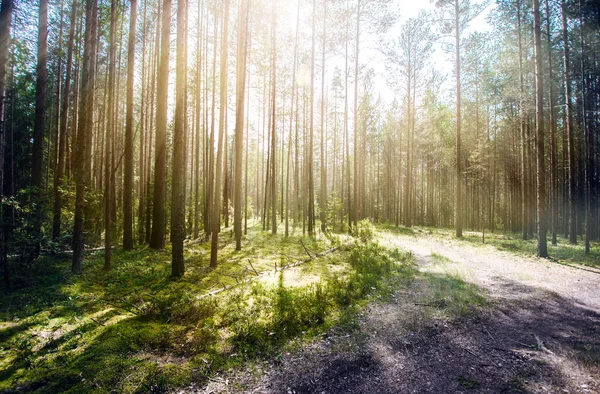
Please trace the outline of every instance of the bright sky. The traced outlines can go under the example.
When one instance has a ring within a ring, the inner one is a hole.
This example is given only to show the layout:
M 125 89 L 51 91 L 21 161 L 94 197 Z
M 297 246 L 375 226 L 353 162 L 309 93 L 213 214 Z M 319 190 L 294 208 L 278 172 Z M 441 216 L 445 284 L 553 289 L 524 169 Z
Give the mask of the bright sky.
M 446 80 L 444 87 L 448 89 L 453 89 L 454 85 L 454 54 L 445 53 L 440 42 L 435 47 L 435 51 L 432 58 L 432 62 L 436 70 L 446 76 Z M 397 26 L 401 26 L 407 19 L 417 17 L 420 11 L 432 12 L 436 10 L 435 2 L 426 0 L 395 0 L 400 13 L 400 19 Z M 462 36 L 464 37 L 474 32 L 485 32 L 490 30 L 491 28 L 487 21 L 487 17 L 490 11 L 495 8 L 495 2 L 491 1 L 489 6 L 471 22 L 466 30 L 462 32 Z M 392 97 L 394 93 L 380 75 L 376 89 L 382 93 L 383 98 L 387 103 L 392 101 L 387 99 Z M 374 64 L 379 73 L 386 72 L 382 64 Z M 397 34 L 393 30 L 397 31 L 397 27 L 388 33 L 392 37 Z M 473 3 L 479 3 L 479 0 L 473 0 Z M 378 62 L 384 61 L 380 56 Z

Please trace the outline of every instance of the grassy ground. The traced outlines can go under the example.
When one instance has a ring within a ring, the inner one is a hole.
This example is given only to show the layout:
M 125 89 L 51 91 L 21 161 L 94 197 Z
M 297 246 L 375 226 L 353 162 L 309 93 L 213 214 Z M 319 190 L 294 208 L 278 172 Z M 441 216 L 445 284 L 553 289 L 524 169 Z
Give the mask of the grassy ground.
M 71 275 L 69 258 L 45 258 L 21 267 L 14 279 L 14 293 L 0 296 L 0 392 L 26 391 L 49 392 L 163 392 L 207 380 L 219 373 L 243 365 L 248 368 L 304 346 L 334 328 L 351 332 L 356 329 L 360 309 L 373 300 L 393 300 L 401 293 L 411 291 L 427 313 L 427 319 L 449 319 L 470 314 L 476 308 L 487 306 L 480 289 L 451 273 L 440 275 L 419 272 L 412 263 L 412 256 L 383 243 L 368 242 L 369 231 L 354 238 L 344 235 L 304 237 L 298 232 L 287 238 L 263 231 L 256 223 L 244 238 L 242 252 L 236 252 L 230 228 L 221 233 L 219 267 L 213 271 L 207 267 L 210 247 L 207 243 L 189 242 L 186 246 L 186 274 L 182 280 L 170 280 L 170 250 L 161 251 L 139 248 L 130 252 L 114 251 L 113 270 L 107 273 L 102 270 L 103 252 L 92 253 L 86 261 L 84 275 Z M 594 245 L 593 254 L 581 262 L 583 247 L 560 243 L 558 247 L 550 247 L 550 253 L 562 262 L 595 265 L 600 253 L 598 245 Z M 535 254 L 535 241 L 522 242 L 517 235 L 486 234 L 486 242 L 500 249 L 525 254 Z M 452 230 L 415 227 L 377 226 L 379 232 L 452 238 Z M 336 251 L 295 267 L 281 270 L 284 266 L 304 260 L 334 246 L 341 246 Z M 481 242 L 481 234 L 466 232 L 463 242 L 475 245 Z M 447 263 L 446 256 L 433 254 L 432 258 L 439 264 Z M 232 288 L 212 296 L 206 295 L 226 286 Z
M 241 252 L 236 252 L 230 231 L 221 234 L 220 267 L 212 271 L 207 267 L 209 244 L 190 242 L 186 248 L 186 275 L 181 281 L 170 280 L 170 253 L 140 248 L 130 252 L 114 250 L 114 270 L 107 273 L 102 270 L 103 252 L 92 254 L 84 265 L 84 275 L 71 275 L 69 259 L 45 258 L 22 267 L 14 279 L 14 293 L 0 297 L 0 391 L 79 392 L 133 392 L 164 391 L 206 379 L 219 371 L 269 357 L 316 337 L 333 325 L 352 329 L 358 310 L 374 296 L 385 297 L 392 289 L 410 282 L 415 272 L 409 255 L 374 244 L 350 241 L 346 236 L 314 237 L 270 235 L 257 227 L 250 228 Z M 283 271 L 274 269 L 307 258 L 306 246 L 311 255 L 343 243 L 338 251 Z M 244 285 L 235 285 L 267 271 L 273 272 Z M 234 287 L 209 298 L 204 295 L 225 286 Z
M 474 231 L 463 231 L 463 237 L 461 241 L 474 246 L 483 245 L 490 245 L 500 250 L 506 251 L 525 256 L 535 256 L 537 253 L 537 239 L 536 237 L 523 241 L 520 233 L 514 233 L 498 231 L 491 233 L 487 232 L 485 233 Z M 556 247 L 552 245 L 548 236 L 548 247 L 549 259 L 556 262 L 566 264 L 577 264 L 592 267 L 600 268 L 600 242 L 592 242 L 590 254 L 584 254 L 584 243 L 580 238 L 575 245 L 569 243 L 568 239 L 558 236 Z M 380 225 L 380 229 L 394 233 L 417 236 L 422 235 L 456 239 L 454 235 L 454 229 L 439 228 L 415 226 L 410 228 L 402 227 L 396 227 L 388 225 Z

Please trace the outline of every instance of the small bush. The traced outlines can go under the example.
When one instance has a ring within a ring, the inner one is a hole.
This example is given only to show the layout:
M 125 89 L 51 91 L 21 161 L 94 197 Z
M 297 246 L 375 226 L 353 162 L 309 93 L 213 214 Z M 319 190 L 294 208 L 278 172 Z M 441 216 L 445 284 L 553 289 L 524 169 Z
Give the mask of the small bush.
M 373 240 L 375 233 L 375 228 L 368 219 L 363 219 L 354 226 L 351 231 L 351 235 L 360 240 L 361 242 L 366 243 Z

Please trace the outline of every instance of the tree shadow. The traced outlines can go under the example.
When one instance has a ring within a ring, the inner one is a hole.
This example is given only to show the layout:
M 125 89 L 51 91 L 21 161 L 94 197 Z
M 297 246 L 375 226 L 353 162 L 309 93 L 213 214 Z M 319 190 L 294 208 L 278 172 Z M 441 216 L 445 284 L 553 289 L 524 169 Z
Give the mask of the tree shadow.
M 520 297 L 500 300 L 465 315 L 446 319 L 435 313 L 438 307 L 422 306 L 413 307 L 413 303 L 381 307 L 384 323 L 370 324 L 362 322 L 364 337 L 353 339 L 359 351 L 349 351 L 344 338 L 334 338 L 323 348 L 292 356 L 281 364 L 265 383 L 267 392 L 318 393 L 451 393 L 467 392 L 482 393 L 531 393 L 565 389 L 571 392 L 599 392 L 600 386 L 600 315 L 586 306 L 576 305 L 570 300 L 551 293 L 507 281 L 506 286 L 519 293 Z M 402 323 L 411 312 L 423 317 L 422 309 L 427 309 L 426 318 L 416 328 Z M 449 280 L 441 275 L 437 280 Z

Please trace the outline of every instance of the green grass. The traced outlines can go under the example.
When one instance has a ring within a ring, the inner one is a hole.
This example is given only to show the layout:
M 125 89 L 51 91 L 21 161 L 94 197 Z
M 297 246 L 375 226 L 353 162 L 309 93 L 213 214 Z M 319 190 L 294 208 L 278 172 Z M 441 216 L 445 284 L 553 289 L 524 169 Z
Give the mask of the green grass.
M 480 288 L 463 280 L 460 276 L 447 274 L 443 275 L 433 274 L 423 274 L 427 280 L 428 286 L 423 298 L 423 302 L 438 308 L 437 313 L 446 317 L 464 316 L 472 312 L 475 308 L 484 306 L 486 301 Z
M 256 276 L 255 271 L 262 272 L 307 258 L 301 239 L 312 255 L 349 239 L 345 236 L 305 238 L 295 234 L 288 238 L 263 232 L 257 226 L 250 228 L 241 252 L 235 251 L 231 231 L 224 231 L 220 237 L 219 267 L 213 271 L 207 267 L 209 244 L 190 242 L 186 247 L 186 274 L 182 280 L 170 280 L 170 250 L 158 252 L 143 247 L 130 252 L 114 251 L 112 272 L 103 272 L 103 252 L 91 254 L 84 264 L 84 274 L 77 276 L 70 274 L 70 260 L 46 258 L 33 262 L 14 277 L 14 293 L 0 296 L 0 392 L 6 390 L 48 392 L 162 392 L 208 378 L 217 372 L 272 356 L 295 344 L 311 340 L 333 326 L 355 327 L 358 310 L 375 296 L 382 298 L 392 294 L 395 286 L 407 286 L 415 274 L 410 255 L 369 243 L 346 247 L 301 266 L 270 274 L 240 286 L 235 285 Z M 234 286 L 230 290 L 206 298 L 206 293 L 224 286 Z

